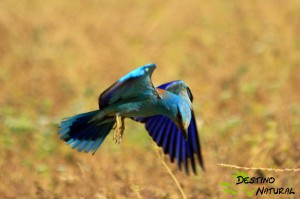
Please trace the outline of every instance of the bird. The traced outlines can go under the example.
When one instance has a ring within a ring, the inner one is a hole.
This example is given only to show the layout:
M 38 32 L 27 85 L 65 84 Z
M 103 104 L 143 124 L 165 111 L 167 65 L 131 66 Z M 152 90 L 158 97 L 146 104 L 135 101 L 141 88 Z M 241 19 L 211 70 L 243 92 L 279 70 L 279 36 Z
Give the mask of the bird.
M 158 146 L 162 147 L 164 153 L 169 156 L 172 163 L 176 160 L 180 172 L 183 166 L 188 176 L 191 168 L 194 174 L 197 175 L 197 164 L 204 172 L 204 167 L 199 136 L 197 128 L 195 114 L 192 106 L 193 96 L 189 88 L 185 82 L 181 80 L 177 80 L 166 83 L 156 87 L 153 84 L 151 78 L 156 65 L 151 63 L 138 67 L 121 78 L 100 94 L 98 99 L 99 109 L 65 118 L 60 122 L 58 133 L 61 139 L 73 148 L 79 151 L 90 152 L 95 153 L 111 130 L 113 130 L 113 139 L 117 144 L 121 143 L 125 128 L 124 119 L 129 118 L 145 125 L 146 130 Z

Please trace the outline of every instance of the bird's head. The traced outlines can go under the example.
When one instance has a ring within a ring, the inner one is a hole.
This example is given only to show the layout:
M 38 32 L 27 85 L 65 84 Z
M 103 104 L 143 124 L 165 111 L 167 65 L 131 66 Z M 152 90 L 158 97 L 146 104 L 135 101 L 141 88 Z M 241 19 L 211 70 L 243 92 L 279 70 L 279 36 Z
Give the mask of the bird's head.
M 176 120 L 176 124 L 181 131 L 185 139 L 187 140 L 188 136 L 188 128 L 190 124 L 191 118 L 191 112 L 189 104 L 185 102 L 181 102 L 183 103 L 179 103 L 177 108 L 178 112 L 177 110 Z

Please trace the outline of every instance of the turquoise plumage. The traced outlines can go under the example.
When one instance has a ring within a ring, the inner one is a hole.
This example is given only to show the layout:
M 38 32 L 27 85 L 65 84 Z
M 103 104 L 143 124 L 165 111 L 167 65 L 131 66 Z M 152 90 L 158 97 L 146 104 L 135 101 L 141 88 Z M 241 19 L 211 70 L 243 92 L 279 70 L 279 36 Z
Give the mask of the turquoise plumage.
M 172 163 L 176 159 L 180 170 L 183 163 L 186 173 L 189 173 L 189 163 L 194 173 L 197 174 L 196 167 L 197 163 L 204 169 L 195 117 L 192 107 L 193 96 L 187 85 L 182 80 L 173 81 L 162 85 L 156 88 L 152 85 L 151 76 L 157 65 L 151 64 L 147 64 L 132 71 L 120 79 L 101 94 L 98 99 L 99 109 L 94 111 L 77 115 L 64 119 L 59 126 L 59 134 L 62 140 L 76 148 L 80 151 L 95 153 L 111 130 L 114 129 L 114 140 L 120 144 L 124 130 L 124 119 L 129 118 L 144 123 L 146 128 L 150 135 L 157 144 L 163 148 L 165 154 L 169 154 Z

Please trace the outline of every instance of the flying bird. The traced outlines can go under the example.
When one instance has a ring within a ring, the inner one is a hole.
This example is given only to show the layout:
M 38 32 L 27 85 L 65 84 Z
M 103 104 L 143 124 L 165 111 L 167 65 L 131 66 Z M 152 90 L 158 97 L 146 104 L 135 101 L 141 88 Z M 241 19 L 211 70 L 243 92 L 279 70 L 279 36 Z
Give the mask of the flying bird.
M 99 109 L 89 112 L 80 114 L 63 119 L 59 126 L 59 132 L 60 138 L 73 148 L 77 148 L 80 151 L 95 153 L 111 130 L 113 129 L 113 138 L 116 143 L 120 143 L 125 129 L 124 119 L 129 118 L 145 124 L 146 129 L 158 146 L 162 147 L 165 154 L 168 154 L 172 163 L 176 158 L 179 170 L 181 170 L 183 165 L 187 174 L 189 174 L 189 167 L 191 167 L 194 173 L 197 174 L 196 164 L 204 169 L 199 137 L 196 124 L 195 115 L 192 106 L 193 96 L 189 88 L 182 80 L 178 80 L 166 83 L 155 88 L 151 80 L 152 74 L 156 67 L 156 64 L 147 64 L 132 71 L 121 78 L 101 94 L 98 99 Z

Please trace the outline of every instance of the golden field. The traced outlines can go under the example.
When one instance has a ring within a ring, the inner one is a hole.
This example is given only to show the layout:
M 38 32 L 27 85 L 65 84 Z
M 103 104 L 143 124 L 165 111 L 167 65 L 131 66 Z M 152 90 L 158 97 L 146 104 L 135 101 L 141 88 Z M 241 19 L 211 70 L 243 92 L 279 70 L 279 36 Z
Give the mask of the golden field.
M 0 179 L 0 198 L 152 198 L 182 198 L 175 183 L 157 156 L 152 140 L 141 124 L 126 119 L 125 137 L 120 145 L 115 145 L 110 134 L 95 155 L 80 153 L 65 145 L 57 134 L 57 126 L 62 118 L 98 108 L 97 99 L 99 94 L 118 79 L 136 67 L 153 62 L 158 66 L 152 78 L 155 85 L 181 78 L 188 84 L 194 95 L 194 107 L 198 120 L 205 167 L 205 172 L 187 176 L 165 157 L 165 161 L 180 183 L 187 198 L 233 198 L 234 194 L 225 192 L 221 182 L 236 183 L 232 175 L 241 170 L 217 166 L 222 163 L 248 167 L 258 167 L 279 169 L 300 167 L 300 6 L 299 0 L 241 1 L 212 0 L 208 1 L 116 1 L 76 0 L 72 1 L 2 0 L 0 4 Z M 265 195 L 260 198 L 300 198 L 300 172 L 280 172 L 261 170 L 245 171 L 250 176 L 275 177 L 276 183 L 259 185 L 271 187 L 293 187 L 296 195 Z M 258 187 L 254 185 L 233 185 L 237 198 L 250 198 L 242 188 Z

